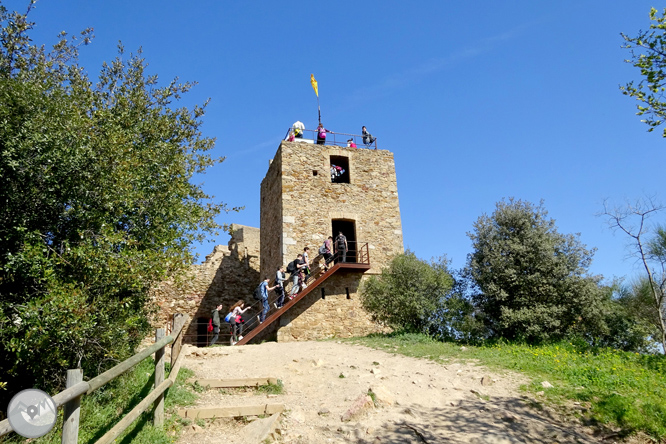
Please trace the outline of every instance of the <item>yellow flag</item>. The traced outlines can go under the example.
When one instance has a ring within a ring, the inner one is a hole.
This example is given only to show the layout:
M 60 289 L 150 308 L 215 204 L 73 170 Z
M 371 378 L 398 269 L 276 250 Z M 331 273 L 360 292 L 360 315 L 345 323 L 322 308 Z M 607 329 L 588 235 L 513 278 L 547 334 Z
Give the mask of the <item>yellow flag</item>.
M 318 86 L 317 82 L 314 77 L 314 74 L 311 74 L 311 83 L 314 90 L 318 98 Z

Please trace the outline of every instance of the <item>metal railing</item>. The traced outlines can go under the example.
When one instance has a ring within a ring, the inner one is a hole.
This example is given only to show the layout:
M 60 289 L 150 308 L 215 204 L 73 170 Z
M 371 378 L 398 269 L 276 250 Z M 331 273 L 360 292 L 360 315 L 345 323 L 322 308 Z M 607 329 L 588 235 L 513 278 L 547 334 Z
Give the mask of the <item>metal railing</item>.
M 190 326 L 194 325 L 194 333 L 184 333 L 184 342 L 201 346 L 210 344 L 213 334 L 207 331 L 209 320 L 202 317 L 201 320 L 193 320 Z M 309 271 L 305 278 L 305 283 L 307 287 L 325 272 L 324 267 L 327 265 L 331 267 L 338 263 L 342 262 L 342 255 L 338 253 L 334 254 L 330 263 L 326 264 L 324 256 L 318 253 L 311 259 Z M 344 263 L 370 265 L 369 247 L 367 242 L 348 241 L 348 249 Z M 245 299 L 245 307 L 251 307 L 242 317 L 243 321 L 243 336 L 259 325 L 258 316 L 263 308 L 263 301 L 257 301 L 250 296 Z M 224 345 L 230 343 L 231 335 L 231 325 L 222 320 L 216 344 Z M 293 274 L 286 273 L 287 277 L 284 282 L 285 303 L 289 301 L 291 292 L 293 288 Z M 276 306 L 279 296 L 274 290 L 268 293 L 269 310 L 267 317 L 276 310 Z M 228 313 L 227 306 L 220 314 L 221 319 Z M 275 280 L 269 281 L 269 286 L 275 286 Z M 187 330 L 192 332 L 192 326 Z M 298 288 L 297 292 L 302 291 Z M 205 336 L 205 345 L 203 339 Z
M 348 147 L 347 141 L 351 138 L 358 148 L 378 149 L 377 138 L 373 136 L 373 139 L 371 143 L 365 143 L 362 135 L 344 133 L 334 132 L 327 132 L 327 136 L 323 144 L 326 145 Z M 304 132 L 304 137 L 300 138 L 295 137 L 294 141 L 305 140 L 312 140 L 315 144 L 317 141 L 317 137 L 318 131 L 305 129 Z M 285 135 L 284 140 L 288 139 L 290 131 L 294 128 L 290 127 Z M 367 139 L 365 141 L 370 142 Z

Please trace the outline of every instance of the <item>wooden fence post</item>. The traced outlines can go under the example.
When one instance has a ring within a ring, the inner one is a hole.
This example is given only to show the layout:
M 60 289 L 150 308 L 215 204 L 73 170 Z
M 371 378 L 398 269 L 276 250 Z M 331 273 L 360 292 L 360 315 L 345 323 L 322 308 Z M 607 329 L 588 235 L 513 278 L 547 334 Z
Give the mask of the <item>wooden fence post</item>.
M 80 395 L 66 403 L 64 406 L 63 427 L 61 441 L 62 444 L 77 444 L 78 440 L 79 424 L 80 413 L 81 395 Z M 66 387 L 69 388 L 83 381 L 83 376 L 82 369 L 67 370 Z
M 174 341 L 171 347 L 171 370 L 175 364 L 177 358 L 180 353 L 182 343 L 182 339 L 184 335 L 182 328 L 186 320 L 186 316 L 177 312 L 173 317 L 172 332 L 172 336 L 176 332 L 174 337 Z
M 155 352 L 155 389 L 164 381 L 164 346 Z M 159 427 L 163 426 L 164 420 L 164 395 L 160 394 L 154 403 L 154 426 Z M 165 328 L 156 329 L 156 342 L 163 338 L 165 335 Z

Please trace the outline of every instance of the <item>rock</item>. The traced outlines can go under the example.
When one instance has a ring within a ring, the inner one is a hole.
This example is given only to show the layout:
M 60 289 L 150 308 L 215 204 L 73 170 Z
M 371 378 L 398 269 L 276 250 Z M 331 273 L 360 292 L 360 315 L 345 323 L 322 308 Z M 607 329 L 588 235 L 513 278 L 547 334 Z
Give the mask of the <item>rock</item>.
M 312 362 L 315 367 L 321 367 L 324 363 L 324 361 L 320 359 L 316 360 L 313 360 Z
M 381 373 L 381 370 L 380 369 L 372 368 L 370 371 L 370 373 L 377 375 Z
M 192 424 L 191 427 L 192 431 L 196 433 L 201 432 L 203 430 L 200 426 L 196 424 Z
M 267 398 L 277 398 L 278 395 L 276 394 L 269 394 L 268 393 Z
M 494 382 L 490 377 L 486 376 L 485 376 L 481 378 L 481 385 L 484 386 L 489 386 L 493 384 Z
M 240 432 L 240 436 L 243 442 L 257 442 L 255 443 L 263 442 L 273 431 L 277 425 L 280 413 L 276 413 L 267 418 L 258 419 L 245 426 Z
M 467 350 L 467 347 L 463 346 L 462 347 L 461 345 L 460 350 L 464 352 L 465 351 Z
M 544 391 L 540 391 L 535 394 L 538 396 L 544 396 L 545 394 L 545 392 Z
M 541 384 L 543 388 L 552 388 L 553 386 L 552 384 L 547 381 L 543 381 Z
M 501 412 L 500 413 L 500 419 L 507 422 L 514 422 L 518 419 L 516 415 L 509 411 L 505 410 Z
M 394 405 L 396 401 L 394 397 L 388 390 L 385 386 L 381 385 L 376 385 L 370 387 L 369 391 L 373 394 L 375 403 L 378 406 L 390 406 Z
M 323 416 L 330 414 L 330 410 L 327 408 L 323 408 L 318 411 L 318 415 Z
M 341 419 L 343 422 L 347 422 L 362 415 L 365 411 L 372 408 L 374 404 L 370 396 L 366 394 L 360 396 L 355 400 L 347 411 L 342 415 Z

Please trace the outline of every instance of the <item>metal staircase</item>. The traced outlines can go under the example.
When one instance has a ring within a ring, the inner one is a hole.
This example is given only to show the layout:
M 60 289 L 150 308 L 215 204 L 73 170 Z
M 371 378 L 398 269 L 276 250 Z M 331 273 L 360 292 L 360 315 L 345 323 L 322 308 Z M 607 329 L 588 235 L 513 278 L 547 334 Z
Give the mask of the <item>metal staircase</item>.
M 255 318 L 250 322 L 247 323 L 245 328 L 251 328 L 236 345 L 241 345 L 248 344 L 261 333 L 273 325 L 286 313 L 333 275 L 337 273 L 348 272 L 359 272 L 363 273 L 371 268 L 370 261 L 368 243 L 363 244 L 358 244 L 355 254 L 349 255 L 352 251 L 348 252 L 348 258 L 349 262 L 338 262 L 326 271 L 319 269 L 313 269 L 311 273 L 317 277 L 312 281 L 291 300 L 287 296 L 284 306 L 276 310 L 273 305 L 264 322 L 260 324 Z M 284 292 L 287 293 L 286 287 Z

